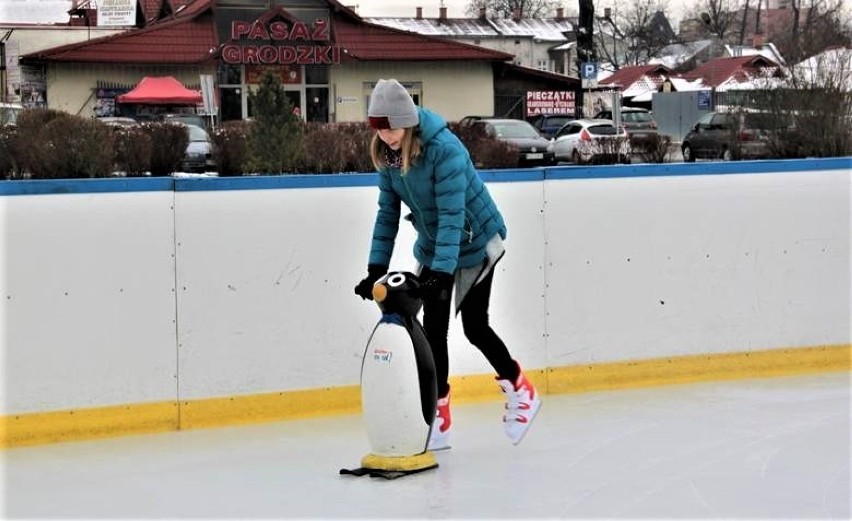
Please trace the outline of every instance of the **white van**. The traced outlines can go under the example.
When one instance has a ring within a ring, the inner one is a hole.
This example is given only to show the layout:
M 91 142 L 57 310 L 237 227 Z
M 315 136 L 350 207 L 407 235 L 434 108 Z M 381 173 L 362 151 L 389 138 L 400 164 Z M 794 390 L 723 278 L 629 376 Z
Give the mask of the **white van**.
M 0 103 L 0 126 L 16 126 L 18 116 L 24 109 L 21 104 L 9 103 Z

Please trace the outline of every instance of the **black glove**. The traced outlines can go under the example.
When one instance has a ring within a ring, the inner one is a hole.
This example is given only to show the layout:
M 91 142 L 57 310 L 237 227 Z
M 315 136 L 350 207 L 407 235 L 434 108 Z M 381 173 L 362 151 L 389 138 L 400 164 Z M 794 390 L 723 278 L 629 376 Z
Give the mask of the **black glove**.
M 354 289 L 355 294 L 366 300 L 373 300 L 372 292 L 375 282 L 387 273 L 388 269 L 386 266 L 371 264 L 368 267 L 368 276 L 357 284 Z
M 421 274 L 421 279 L 420 288 L 423 298 L 432 298 L 440 300 L 446 300 L 450 298 L 454 282 L 454 275 L 425 268 Z

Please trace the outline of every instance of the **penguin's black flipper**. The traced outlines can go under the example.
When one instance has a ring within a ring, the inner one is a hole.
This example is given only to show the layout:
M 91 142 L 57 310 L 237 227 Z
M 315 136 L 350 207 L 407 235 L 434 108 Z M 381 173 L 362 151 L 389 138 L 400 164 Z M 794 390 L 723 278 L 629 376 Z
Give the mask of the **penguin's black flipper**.
M 387 480 L 391 480 L 433 469 L 439 466 L 436 464 L 432 466 L 411 470 L 390 470 L 374 469 L 362 467 L 354 469 L 340 469 L 340 475 L 353 475 L 359 477 L 366 475 L 368 475 L 372 478 L 382 478 Z
M 351 469 L 346 469 L 344 468 L 340 469 L 339 474 L 342 475 L 353 475 L 359 477 L 366 475 L 373 471 L 373 469 L 364 468 L 363 466 L 359 468 Z

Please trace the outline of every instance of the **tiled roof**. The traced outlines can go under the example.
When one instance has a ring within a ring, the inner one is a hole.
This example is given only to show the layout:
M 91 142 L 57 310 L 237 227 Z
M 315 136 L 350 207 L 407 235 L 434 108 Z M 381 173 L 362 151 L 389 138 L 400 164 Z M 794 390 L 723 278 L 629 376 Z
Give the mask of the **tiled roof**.
M 619 86 L 623 89 L 628 89 L 635 83 L 642 81 L 651 81 L 655 83 L 661 83 L 671 72 L 670 68 L 657 64 L 644 65 L 625 67 L 622 68 L 606 78 L 600 81 L 600 86 Z
M 217 47 L 213 20 L 209 0 L 200 0 L 206 4 L 206 8 L 185 13 L 141 29 L 132 30 L 109 36 L 39 51 L 25 56 L 23 58 L 41 61 L 131 63 L 137 64 L 164 63 L 201 63 L 211 58 L 210 50 Z
M 45 61 L 133 63 L 200 63 L 218 56 L 213 50 L 218 48 L 212 9 L 212 0 L 161 0 L 178 6 L 173 15 L 151 23 L 143 29 L 135 29 L 114 35 L 36 52 L 25 56 L 25 60 Z M 476 46 L 394 29 L 365 22 L 352 11 L 334 0 L 326 0 L 331 8 L 333 38 L 343 51 L 343 59 L 379 61 L 377 60 L 473 60 L 504 61 L 513 59 L 513 55 Z M 159 0 L 141 0 L 149 10 Z
M 742 56 L 738 57 L 715 58 L 682 75 L 684 79 L 692 81 L 700 78 L 706 86 L 716 87 L 731 79 L 741 81 L 760 74 L 764 70 L 768 68 L 776 68 L 777 64 L 763 56 Z

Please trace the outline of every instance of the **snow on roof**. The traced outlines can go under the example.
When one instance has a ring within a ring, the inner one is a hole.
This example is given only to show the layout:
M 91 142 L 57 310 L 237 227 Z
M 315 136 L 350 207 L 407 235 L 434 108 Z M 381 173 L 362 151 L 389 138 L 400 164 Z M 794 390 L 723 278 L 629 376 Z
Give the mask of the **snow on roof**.
M 530 19 L 525 18 L 516 20 L 510 18 L 488 19 L 488 21 L 503 35 L 507 36 L 530 37 L 540 41 L 562 41 L 566 40 L 565 32 L 573 32 L 573 25 L 566 19 L 557 20 L 552 18 Z
M 725 45 L 725 49 L 728 55 L 732 57 L 743 56 L 762 56 L 773 61 L 774 62 L 783 65 L 785 62 L 775 45 L 771 43 L 767 43 L 759 46 L 733 45 Z
M 712 40 L 707 39 L 693 42 L 683 43 L 671 44 L 658 51 L 657 55 L 649 60 L 647 64 L 661 64 L 671 69 L 675 69 L 688 61 L 709 47 L 713 44 Z
M 477 19 L 447 19 L 441 20 L 429 18 L 363 18 L 368 22 L 400 30 L 426 35 L 448 37 L 496 37 L 500 35 L 494 27 Z
M 401 30 L 427 35 L 447 37 L 468 37 L 472 38 L 495 37 L 528 37 L 540 41 L 564 42 L 567 38 L 564 33 L 573 31 L 573 25 L 568 19 L 562 18 L 522 19 L 516 20 L 509 18 L 485 19 L 471 18 L 363 18 L 368 22 Z
M 700 78 L 692 81 L 678 77 L 671 77 L 669 79 L 675 91 L 682 92 L 704 90 L 709 88 Z
M 847 92 L 852 91 L 852 48 L 840 47 L 836 47 L 825 50 L 821 53 L 794 65 L 792 69 L 801 79 L 809 83 L 830 81 L 840 86 Z

